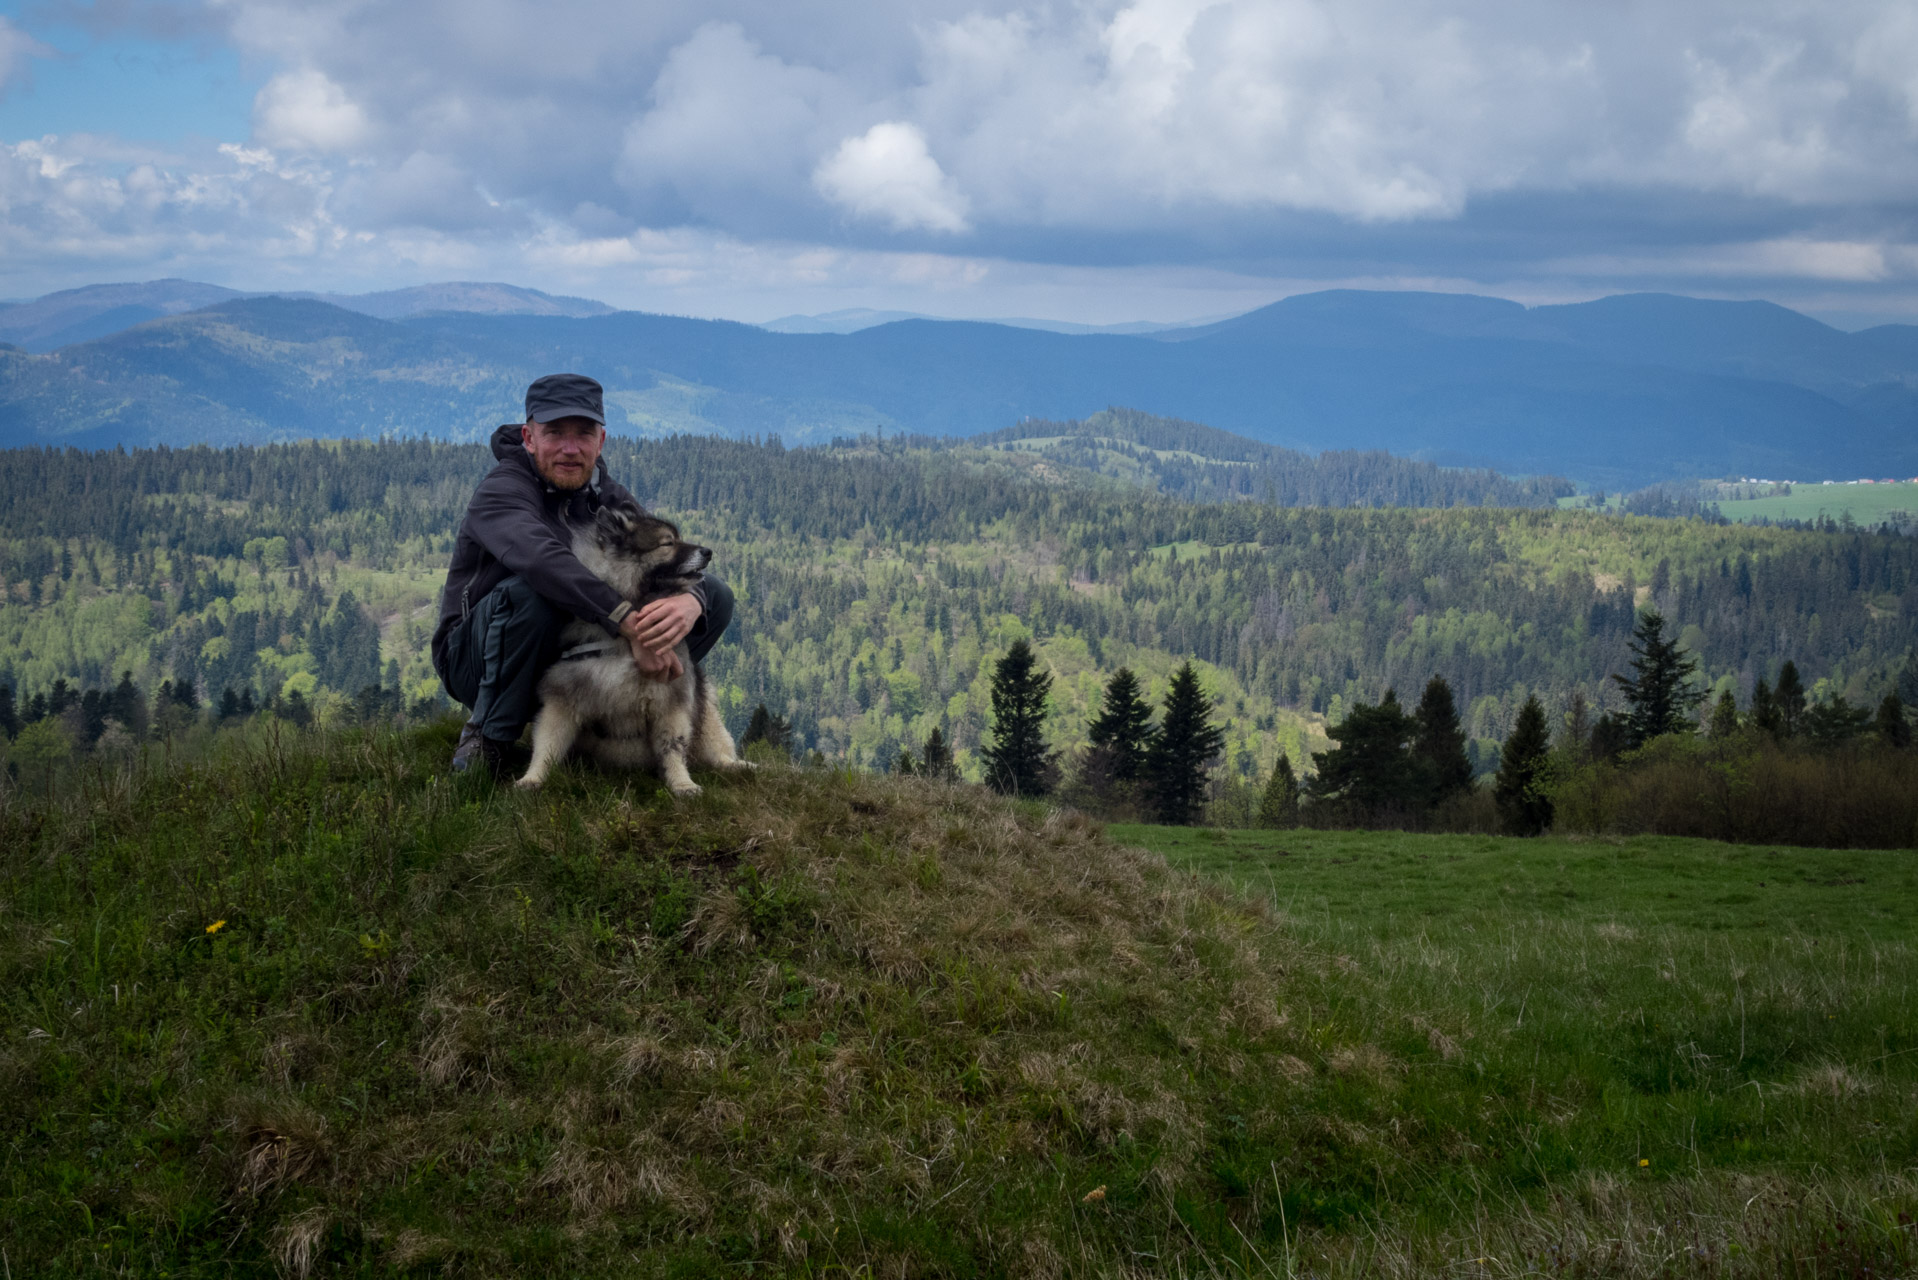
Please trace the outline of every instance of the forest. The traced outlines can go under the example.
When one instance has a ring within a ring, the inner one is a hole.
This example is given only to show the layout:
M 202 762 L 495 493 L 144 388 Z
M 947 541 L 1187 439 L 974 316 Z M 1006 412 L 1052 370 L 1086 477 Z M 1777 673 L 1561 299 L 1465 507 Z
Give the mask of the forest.
M 707 661 L 737 731 L 760 702 L 790 721 L 797 746 L 875 768 L 940 728 L 962 775 L 977 778 L 993 660 L 1025 638 L 1052 679 L 1048 731 L 1059 750 L 1079 749 L 1108 675 L 1126 665 L 1156 703 L 1175 668 L 1190 659 L 1217 708 L 1228 778 L 1263 780 L 1281 751 L 1304 763 L 1349 708 L 1444 677 L 1456 695 L 1474 769 L 1487 774 L 1529 696 L 1559 715 L 1579 695 L 1595 712 L 1618 704 L 1607 677 L 1624 668 L 1639 608 L 1660 608 L 1712 696 L 1730 690 L 1740 703 L 1791 659 L 1811 695 L 1874 705 L 1918 642 L 1918 541 L 1853 529 L 1783 529 L 1552 507 L 1556 482 L 1519 482 L 1376 455 L 1291 455 L 1207 429 L 1116 412 L 1079 424 L 1029 424 L 986 441 L 855 438 L 816 448 L 695 436 L 607 442 L 606 462 L 642 499 L 710 548 L 741 604 L 734 632 Z M 54 689 L 171 688 L 216 706 L 230 693 L 267 706 L 295 695 L 322 720 L 362 706 L 436 708 L 440 694 L 425 653 L 440 579 L 467 493 L 492 460 L 482 447 L 413 440 L 91 452 L 33 449 L 0 451 L 0 679 L 21 707 Z

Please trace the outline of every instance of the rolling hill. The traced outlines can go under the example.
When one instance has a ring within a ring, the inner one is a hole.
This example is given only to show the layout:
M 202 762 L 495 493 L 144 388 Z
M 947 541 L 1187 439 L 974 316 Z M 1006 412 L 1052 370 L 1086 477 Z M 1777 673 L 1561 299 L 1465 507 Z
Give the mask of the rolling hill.
M 1296 450 L 1379 449 L 1419 459 L 1524 474 L 1556 473 L 1612 489 L 1683 477 L 1740 474 L 1807 480 L 1918 472 L 1918 328 L 1891 325 L 1850 335 L 1780 307 L 1641 294 L 1538 309 L 1467 295 L 1336 291 L 1296 297 L 1221 323 L 1141 335 L 1053 333 L 994 324 L 908 320 L 841 334 L 779 334 L 756 326 L 627 312 L 602 315 L 483 314 L 446 309 L 388 321 L 312 299 L 234 298 L 43 354 L 0 350 L 0 445 L 228 442 L 395 433 L 471 440 L 513 414 L 526 381 L 560 367 L 591 373 L 608 385 L 613 430 L 637 436 L 692 432 L 818 440 L 881 429 L 956 436 L 982 435 L 1028 418 L 1079 419 L 1113 404 L 1196 421 Z

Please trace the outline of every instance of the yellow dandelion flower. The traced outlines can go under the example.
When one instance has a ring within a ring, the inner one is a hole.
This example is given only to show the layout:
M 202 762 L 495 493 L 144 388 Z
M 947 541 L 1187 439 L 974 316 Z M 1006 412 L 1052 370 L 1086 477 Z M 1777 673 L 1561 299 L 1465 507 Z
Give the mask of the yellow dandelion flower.
M 205 933 L 210 935 L 219 932 L 226 925 L 227 921 L 222 919 L 209 924 L 205 929 Z
M 1638 1162 L 1638 1166 L 1641 1168 L 1649 1167 L 1650 1162 L 1649 1159 L 1641 1158 Z

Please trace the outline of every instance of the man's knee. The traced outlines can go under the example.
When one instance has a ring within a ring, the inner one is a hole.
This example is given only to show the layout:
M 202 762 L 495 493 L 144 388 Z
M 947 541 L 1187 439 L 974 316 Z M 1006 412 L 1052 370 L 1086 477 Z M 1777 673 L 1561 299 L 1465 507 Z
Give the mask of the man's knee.
M 556 629 L 565 625 L 565 616 L 547 600 L 536 592 L 521 578 L 514 576 L 502 581 L 493 591 L 497 599 L 509 611 L 516 626 L 536 630 Z
M 732 620 L 734 609 L 734 596 L 729 586 L 721 579 L 708 575 L 703 582 L 706 599 L 703 616 L 705 624 L 704 634 L 716 640 L 723 635 Z

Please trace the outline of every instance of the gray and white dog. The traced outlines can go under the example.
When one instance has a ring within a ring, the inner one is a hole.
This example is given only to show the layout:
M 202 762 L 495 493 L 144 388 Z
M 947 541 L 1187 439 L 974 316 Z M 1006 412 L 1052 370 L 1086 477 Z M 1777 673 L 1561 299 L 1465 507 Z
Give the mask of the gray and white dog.
M 745 768 L 718 713 L 715 692 L 681 642 L 676 651 L 683 669 L 680 676 L 664 683 L 641 675 L 624 638 L 611 638 L 595 623 L 574 620 L 562 633 L 562 656 L 543 676 L 538 690 L 543 704 L 533 726 L 532 761 L 518 788 L 539 788 L 555 765 L 575 749 L 609 766 L 653 769 L 676 796 L 695 796 L 702 790 L 689 776 L 688 767 Z M 670 522 L 624 506 L 602 508 L 592 523 L 576 533 L 572 550 L 581 562 L 639 609 L 651 601 L 689 588 L 712 558 L 710 550 L 682 541 L 678 529 Z

